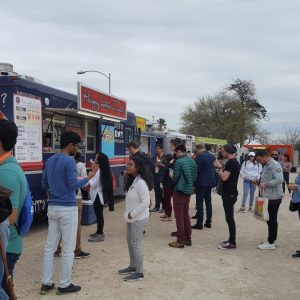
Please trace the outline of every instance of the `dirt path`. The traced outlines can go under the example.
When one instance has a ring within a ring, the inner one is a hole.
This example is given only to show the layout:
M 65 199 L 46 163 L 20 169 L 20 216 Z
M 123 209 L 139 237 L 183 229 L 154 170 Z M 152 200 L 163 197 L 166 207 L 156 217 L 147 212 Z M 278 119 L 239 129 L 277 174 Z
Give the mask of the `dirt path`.
M 231 251 L 221 251 L 217 249 L 218 241 L 228 238 L 228 232 L 220 197 L 213 194 L 213 228 L 200 231 L 193 231 L 193 246 L 182 249 L 173 249 L 168 246 L 168 242 L 172 240 L 169 233 L 175 229 L 175 222 L 160 222 L 158 213 L 152 214 L 143 243 L 145 256 L 145 281 L 130 283 L 123 282 L 121 277 L 115 272 L 120 268 L 128 265 L 128 257 L 126 241 L 125 224 L 122 217 L 124 202 L 119 202 L 116 206 L 116 211 L 112 213 L 105 211 L 105 232 L 107 237 L 104 243 L 91 244 L 87 242 L 88 235 L 95 231 L 95 225 L 82 227 L 83 250 L 91 252 L 91 258 L 74 262 L 73 283 L 82 285 L 82 291 L 75 295 L 59 296 L 64 299 L 145 299 L 178 299 L 182 300 L 199 299 L 258 299 L 262 300 L 275 299 L 300 299 L 300 261 L 291 259 L 291 255 L 296 248 L 300 249 L 300 224 L 297 214 L 288 212 L 289 197 L 286 196 L 279 212 L 279 239 L 280 246 L 277 250 L 269 251 L 256 250 L 257 243 L 266 240 L 267 228 L 265 224 L 254 219 L 250 213 L 236 214 L 238 249 Z M 25 238 L 25 251 L 15 269 L 15 281 L 17 292 L 21 299 L 52 299 L 56 298 L 55 292 L 43 297 L 38 295 L 40 284 L 42 255 L 47 233 L 46 226 L 41 226 Z M 56 259 L 56 281 L 57 283 L 60 259 Z M 190 205 L 190 214 L 194 214 L 195 198 Z M 241 199 L 240 195 L 236 209 L 238 209 Z

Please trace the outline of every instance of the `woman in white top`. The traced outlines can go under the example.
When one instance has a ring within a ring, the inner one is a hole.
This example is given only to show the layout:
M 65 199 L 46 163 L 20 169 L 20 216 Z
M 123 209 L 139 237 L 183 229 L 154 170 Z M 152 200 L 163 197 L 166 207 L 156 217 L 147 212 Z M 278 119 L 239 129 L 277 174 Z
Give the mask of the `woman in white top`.
M 130 262 L 129 267 L 118 271 L 120 275 L 129 275 L 124 278 L 125 281 L 135 281 L 144 279 L 143 270 L 143 251 L 141 245 L 142 235 L 143 237 L 144 226 L 147 222 L 149 217 L 150 193 L 149 192 L 153 187 L 151 179 L 145 169 L 144 161 L 139 157 L 135 156 L 130 159 L 127 168 L 127 180 L 125 188 L 127 192 L 126 195 L 126 206 L 124 214 L 124 218 L 127 223 L 127 240 L 130 258 Z
M 242 205 L 239 211 L 241 212 L 245 212 L 245 208 L 249 192 L 250 190 L 249 211 L 249 213 L 253 211 L 252 207 L 253 207 L 254 198 L 256 187 L 256 183 L 258 183 L 260 179 L 262 170 L 262 166 L 255 160 L 255 153 L 253 152 L 249 152 L 247 159 L 241 166 L 240 175 L 243 180 L 243 194 Z
M 104 204 L 109 203 L 109 210 L 112 211 L 114 210 L 113 195 L 113 185 L 111 169 L 109 163 L 108 157 L 103 153 L 100 152 L 96 157 L 94 163 L 99 166 L 99 169 L 95 176 L 89 181 L 90 191 L 90 197 L 93 203 L 94 208 L 97 221 L 97 231 L 90 235 L 89 242 L 99 242 L 104 241 L 105 236 L 103 231 L 104 225 L 104 217 L 103 212 Z

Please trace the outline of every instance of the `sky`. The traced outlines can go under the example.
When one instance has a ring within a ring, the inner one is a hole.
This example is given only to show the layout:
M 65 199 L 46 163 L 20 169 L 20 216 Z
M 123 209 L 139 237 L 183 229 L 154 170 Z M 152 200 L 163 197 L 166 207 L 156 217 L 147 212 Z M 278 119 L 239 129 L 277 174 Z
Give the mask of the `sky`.
M 96 73 L 77 75 L 78 70 L 97 70 L 106 74 L 111 73 L 111 93 L 128 101 L 128 110 L 150 119 L 165 118 L 170 129 L 178 129 L 180 125 L 180 114 L 198 98 L 220 90 L 236 79 L 251 80 L 255 83 L 259 101 L 269 111 L 270 120 L 262 125 L 276 136 L 280 136 L 286 127 L 299 128 L 300 96 L 300 1 L 296 0 L 161 0 L 87 0 L 83 1 L 73 0 L 57 1 L 39 0 L 15 1 L 1 0 L 0 34 L 0 61 L 13 64 L 16 72 L 36 77 L 46 84 L 75 94 L 77 81 L 107 92 L 108 88 L 108 79 Z

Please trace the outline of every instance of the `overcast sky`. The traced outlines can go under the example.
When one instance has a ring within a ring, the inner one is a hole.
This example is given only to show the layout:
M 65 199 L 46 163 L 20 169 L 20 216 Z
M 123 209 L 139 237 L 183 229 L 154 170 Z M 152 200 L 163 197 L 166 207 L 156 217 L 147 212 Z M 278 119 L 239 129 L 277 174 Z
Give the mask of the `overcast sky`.
M 300 0 L 294 0 L 147 0 L 96 0 L 74 1 L 42 0 L 15 1 L 1 0 L 0 34 L 1 40 L 0 61 L 12 63 L 18 73 L 34 76 L 48 85 L 76 94 L 76 84 L 78 80 L 104 91 L 108 91 L 108 80 L 100 75 L 94 74 L 76 75 L 79 69 L 93 69 L 112 74 L 112 94 L 128 100 L 128 109 L 141 116 L 166 119 L 170 128 L 177 129 L 180 122 L 180 116 L 185 106 L 191 104 L 199 97 L 219 90 L 237 78 L 253 80 L 256 86 L 258 98 L 270 114 L 270 122 L 264 125 L 275 134 L 282 132 L 283 126 L 294 127 L 299 126 L 300 98 Z

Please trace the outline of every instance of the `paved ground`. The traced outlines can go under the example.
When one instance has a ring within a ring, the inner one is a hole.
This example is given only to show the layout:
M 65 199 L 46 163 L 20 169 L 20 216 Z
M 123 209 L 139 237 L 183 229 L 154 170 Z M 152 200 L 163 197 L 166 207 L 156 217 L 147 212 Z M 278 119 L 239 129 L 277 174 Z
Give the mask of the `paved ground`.
M 214 212 L 212 229 L 207 229 L 193 232 L 193 246 L 182 249 L 173 249 L 168 246 L 168 242 L 172 240 L 169 233 L 175 229 L 175 222 L 161 222 L 158 213 L 152 214 L 143 243 L 145 255 L 145 281 L 130 283 L 123 282 L 121 277 L 115 272 L 121 267 L 127 266 L 128 262 L 125 225 L 122 216 L 125 201 L 121 201 L 116 204 L 116 211 L 112 213 L 105 211 L 105 232 L 107 237 L 104 243 L 92 244 L 87 242 L 88 235 L 95 231 L 95 225 L 83 227 L 82 233 L 83 249 L 92 253 L 90 258 L 79 261 L 75 261 L 73 283 L 82 285 L 82 291 L 75 295 L 59 296 L 64 299 L 161 299 L 165 300 L 172 299 L 188 300 L 193 299 L 244 299 L 277 300 L 300 299 L 300 261 L 291 259 L 291 255 L 296 248 L 300 249 L 300 223 L 296 213 L 288 212 L 289 196 L 286 196 L 279 212 L 279 239 L 280 247 L 273 251 L 263 251 L 255 249 L 258 242 L 266 241 L 267 227 L 265 223 L 255 220 L 250 213 L 236 214 L 238 249 L 227 252 L 217 250 L 218 241 L 228 238 L 227 226 L 225 222 L 223 210 L 219 196 L 213 194 L 213 206 Z M 46 225 L 41 225 L 35 228 L 25 240 L 25 251 L 15 270 L 15 282 L 17 293 L 21 299 L 53 299 L 57 297 L 53 291 L 50 295 L 40 297 L 38 293 L 40 287 L 41 267 L 42 254 L 47 232 Z M 190 213 L 194 214 L 195 201 L 193 197 Z M 56 270 L 58 270 L 60 259 L 56 259 Z M 57 272 L 55 277 L 56 283 L 58 277 Z M 239 197 L 238 210 L 241 197 Z

